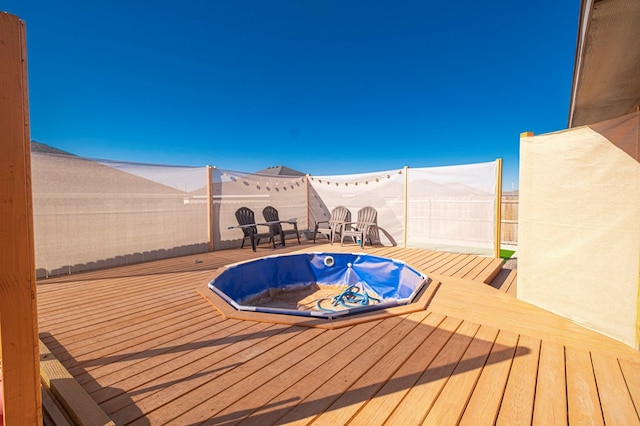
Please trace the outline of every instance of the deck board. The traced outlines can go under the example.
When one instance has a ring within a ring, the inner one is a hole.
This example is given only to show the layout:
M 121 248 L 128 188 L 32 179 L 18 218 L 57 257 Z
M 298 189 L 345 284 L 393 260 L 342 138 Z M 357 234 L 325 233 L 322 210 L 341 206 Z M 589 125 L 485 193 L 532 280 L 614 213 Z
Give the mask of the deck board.
M 421 424 L 447 382 L 453 374 L 459 362 L 474 338 L 479 326 L 473 323 L 463 322 L 446 344 L 397 406 L 388 420 L 391 424 L 400 424 L 404 421 L 408 424 Z M 420 406 L 420 410 L 415 409 Z
M 605 422 L 606 424 L 635 425 L 640 425 L 640 421 L 636 413 L 634 413 L 635 408 L 617 360 L 602 355 L 598 353 L 592 353 L 592 362 Z
M 518 335 L 510 332 L 501 330 L 499 332 L 486 363 L 481 372 L 473 392 L 464 410 L 461 414 L 460 425 L 491 425 L 495 424 L 503 397 L 504 391 L 515 354 L 518 340 Z
M 275 250 L 264 244 L 254 253 L 249 249 L 220 251 L 42 280 L 37 284 L 40 338 L 85 391 L 117 425 L 196 424 L 320 424 L 506 424 L 523 423 L 547 424 L 584 423 L 637 424 L 640 398 L 640 355 L 635 350 L 514 298 L 518 271 L 502 269 L 501 259 L 394 247 L 316 244 L 290 244 Z M 267 255 L 315 251 L 360 252 L 401 260 L 441 282 L 426 310 L 329 329 L 227 318 L 196 292 L 225 265 Z
M 498 330 L 492 327 L 481 326 L 453 372 L 424 420 L 425 424 L 443 425 L 448 424 L 458 424 L 473 391 L 483 367 L 485 366 L 498 333 Z
M 381 388 L 369 402 L 352 420 L 356 424 L 379 425 L 385 424 L 400 403 L 417 382 L 428 367 L 455 333 L 461 324 L 461 320 L 442 317 L 438 315 L 430 315 L 428 326 L 424 332 L 425 338 L 407 360 Z
M 520 336 L 506 386 L 503 397 L 496 424 L 503 425 L 531 424 L 533 416 L 533 404 L 534 400 L 540 348 L 540 340 L 527 336 Z
M 592 366 L 590 353 L 572 348 L 566 348 L 566 355 L 568 414 L 569 424 L 582 424 L 605 425 L 598 396 L 597 388 Z
M 538 369 L 538 376 L 535 395 L 534 412 L 533 422 L 537 424 L 567 425 L 567 406 L 565 376 L 566 378 L 564 346 L 555 343 L 543 341 L 540 350 L 540 359 Z

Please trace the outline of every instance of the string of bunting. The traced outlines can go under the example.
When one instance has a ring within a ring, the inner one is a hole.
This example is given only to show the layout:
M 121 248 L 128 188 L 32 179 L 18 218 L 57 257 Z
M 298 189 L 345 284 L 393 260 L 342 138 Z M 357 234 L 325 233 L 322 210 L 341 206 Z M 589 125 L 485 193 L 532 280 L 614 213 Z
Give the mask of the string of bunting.
M 279 180 L 276 179 L 272 181 L 265 176 L 263 176 L 264 180 L 254 179 L 259 175 L 250 175 L 240 176 L 234 173 L 226 172 L 221 172 L 221 176 L 233 182 L 241 182 L 247 185 L 255 185 L 259 188 L 264 185 L 267 188 L 272 187 L 276 188 L 281 188 L 285 190 L 289 187 L 294 189 L 306 180 L 304 176 L 297 178 L 282 178 Z
M 222 177 L 234 182 L 242 181 L 246 185 L 248 185 L 250 180 L 254 184 L 259 187 L 263 185 L 266 187 L 281 187 L 285 190 L 287 186 L 294 190 L 294 186 L 299 186 L 301 182 L 305 182 L 305 177 L 296 178 L 294 179 L 288 178 L 281 181 L 276 180 L 272 181 L 268 179 L 263 181 L 252 179 L 251 175 L 243 176 L 239 176 L 233 173 L 227 172 L 222 172 Z M 309 175 L 309 179 L 320 184 L 334 185 L 338 186 L 342 185 L 347 186 L 352 185 L 356 186 L 360 184 L 368 185 L 370 183 L 376 183 L 386 179 L 391 179 L 392 175 L 403 175 L 402 169 L 395 172 L 387 172 L 383 174 L 373 175 L 365 179 L 342 181 L 337 181 L 332 179 L 320 178 Z
M 388 172 L 384 174 L 372 176 L 366 179 L 357 180 L 345 181 L 340 182 L 328 179 L 324 179 L 311 176 L 309 176 L 310 181 L 316 181 L 320 184 L 323 184 L 339 186 L 342 184 L 345 186 L 349 186 L 351 184 L 355 186 L 362 184 L 368 185 L 369 183 L 378 182 L 384 179 L 391 179 L 392 176 L 397 174 L 401 176 L 404 171 L 400 170 L 396 172 Z

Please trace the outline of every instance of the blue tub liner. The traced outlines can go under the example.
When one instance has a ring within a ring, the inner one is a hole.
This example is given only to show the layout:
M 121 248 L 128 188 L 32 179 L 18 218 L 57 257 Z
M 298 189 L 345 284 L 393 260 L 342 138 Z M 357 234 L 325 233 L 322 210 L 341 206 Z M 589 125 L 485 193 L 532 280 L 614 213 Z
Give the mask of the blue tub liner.
M 359 253 L 306 253 L 302 254 L 270 256 L 227 266 L 221 274 L 209 283 L 209 288 L 238 310 L 320 317 L 336 317 L 411 303 L 415 297 L 428 281 L 428 277 L 412 268 L 402 261 Z M 323 310 L 302 310 L 246 305 L 246 302 L 260 297 L 271 289 L 287 291 L 315 285 L 343 287 L 358 284 L 372 296 L 381 299 L 379 303 L 328 312 Z

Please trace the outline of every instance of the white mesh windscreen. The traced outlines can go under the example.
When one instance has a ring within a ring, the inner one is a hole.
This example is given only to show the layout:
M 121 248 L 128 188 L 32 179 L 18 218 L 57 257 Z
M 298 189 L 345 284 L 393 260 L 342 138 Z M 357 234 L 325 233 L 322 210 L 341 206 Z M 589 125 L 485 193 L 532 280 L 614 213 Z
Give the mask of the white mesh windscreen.
M 408 181 L 407 196 L 408 200 L 407 237 L 407 246 L 486 255 L 492 255 L 494 250 L 496 218 L 496 196 L 497 162 L 443 167 L 408 169 Z
M 332 209 L 341 205 L 347 207 L 351 212 L 352 221 L 356 222 L 358 210 L 366 206 L 374 207 L 378 214 L 377 219 L 379 231 L 378 241 L 386 245 L 403 245 L 404 189 L 404 178 L 402 169 L 384 172 L 331 176 L 316 176 L 310 177 L 310 207 L 312 222 L 328 220 Z
M 306 176 L 281 176 L 254 174 L 218 169 L 214 169 L 213 173 L 214 225 L 214 245 L 216 249 L 239 247 L 243 237 L 243 231 L 237 228 L 228 229 L 238 225 L 235 215 L 236 210 L 241 207 L 247 207 L 254 211 L 256 223 L 265 222 L 262 212 L 266 206 L 273 206 L 278 212 L 280 220 L 296 219 L 299 231 L 303 237 L 307 226 L 307 195 Z M 267 227 L 259 227 L 258 232 L 266 232 Z M 290 225 L 282 224 L 284 229 Z
M 407 196 L 406 247 L 427 248 L 492 256 L 494 249 L 496 214 L 496 196 L 497 162 L 469 165 L 413 169 L 399 170 L 372 173 L 335 176 L 315 176 L 310 178 L 310 210 L 313 221 L 327 220 L 333 208 L 342 204 L 350 210 L 354 223 L 359 209 L 366 206 L 372 206 L 378 210 L 379 242 L 386 245 L 404 245 L 405 195 L 405 178 Z
M 179 167 L 107 161 L 33 152 L 32 157 L 32 178 L 37 276 L 43 277 L 207 251 L 209 247 L 207 167 Z M 265 222 L 262 211 L 267 205 L 277 209 L 281 220 L 296 219 L 301 237 L 311 239 L 315 221 L 328 219 L 333 208 L 342 205 L 350 209 L 354 223 L 360 208 L 373 206 L 378 212 L 374 243 L 404 246 L 406 209 L 406 246 L 492 255 L 495 218 L 496 163 L 420 169 L 404 169 L 371 173 L 334 176 L 283 176 L 212 169 L 212 216 L 213 244 L 215 250 L 241 246 L 243 236 L 234 214 L 239 207 L 252 208 L 257 223 Z
M 32 153 L 32 181 L 35 249 L 37 273 L 39 277 L 119 265 L 205 251 L 208 247 L 206 198 L 197 198 L 206 188 L 206 168 L 175 167 L 95 161 L 77 157 L 37 153 Z

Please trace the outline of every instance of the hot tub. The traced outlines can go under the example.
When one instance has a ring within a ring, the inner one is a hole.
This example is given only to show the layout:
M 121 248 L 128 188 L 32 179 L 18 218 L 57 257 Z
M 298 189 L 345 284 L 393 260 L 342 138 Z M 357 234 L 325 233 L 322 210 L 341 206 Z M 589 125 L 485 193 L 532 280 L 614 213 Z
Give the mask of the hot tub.
M 428 277 L 407 265 L 402 261 L 359 253 L 305 253 L 301 254 L 270 256 L 227 266 L 224 271 L 208 284 L 209 288 L 237 310 L 332 318 L 396 306 L 410 304 L 428 281 Z M 314 298 L 313 303 L 296 301 L 292 307 L 282 302 L 274 303 L 275 298 L 293 298 L 293 294 Z

